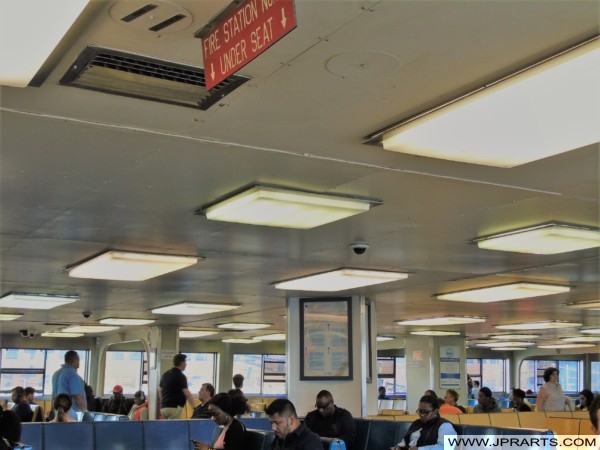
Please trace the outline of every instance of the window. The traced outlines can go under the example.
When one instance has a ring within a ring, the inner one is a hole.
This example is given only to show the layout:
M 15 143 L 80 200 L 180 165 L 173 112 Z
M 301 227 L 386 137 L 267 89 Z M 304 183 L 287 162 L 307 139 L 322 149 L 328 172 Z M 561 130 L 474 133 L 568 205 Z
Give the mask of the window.
M 263 355 L 241 354 L 235 354 L 233 358 L 233 374 L 242 374 L 244 377 L 244 383 L 243 390 L 246 395 L 269 395 L 280 396 L 286 394 L 286 359 L 285 355 Z
M 137 390 L 141 389 L 148 393 L 147 378 L 147 372 L 144 378 L 144 368 L 148 368 L 146 363 L 145 365 L 146 351 L 114 351 L 108 350 L 106 353 L 105 376 L 104 381 L 103 395 L 112 395 L 113 388 L 116 384 L 123 386 L 123 393 L 133 395 Z
M 386 387 L 386 394 L 392 396 L 406 395 L 406 366 L 404 357 L 377 357 L 377 385 Z
M 524 390 L 530 389 L 536 393 L 544 382 L 543 375 L 546 368 L 551 367 L 557 367 L 559 371 L 559 380 L 564 392 L 569 393 L 579 393 L 582 379 L 582 361 L 530 360 L 526 360 L 521 363 L 519 374 L 520 388 Z
M 9 393 L 15 386 L 32 387 L 36 389 L 36 394 L 40 396 L 48 396 L 52 395 L 52 376 L 55 371 L 59 369 L 64 362 L 64 356 L 67 350 L 20 349 L 2 349 L 0 357 L 0 393 Z M 86 381 L 87 375 L 88 350 L 76 350 L 80 357 L 80 368 L 77 373 Z
M 494 392 L 507 392 L 507 384 L 509 368 L 509 364 L 507 360 L 503 359 L 482 359 L 476 358 L 474 359 L 467 359 L 467 372 L 473 381 L 479 381 L 481 387 L 488 387 Z
M 590 376 L 591 378 L 591 388 L 592 392 L 599 393 L 600 391 L 600 361 L 592 361 L 591 364 Z
M 217 353 L 192 353 L 186 352 L 187 358 L 186 357 L 187 364 L 185 372 L 188 382 L 188 388 L 193 395 L 198 392 L 204 383 L 209 383 L 216 387 L 217 365 Z

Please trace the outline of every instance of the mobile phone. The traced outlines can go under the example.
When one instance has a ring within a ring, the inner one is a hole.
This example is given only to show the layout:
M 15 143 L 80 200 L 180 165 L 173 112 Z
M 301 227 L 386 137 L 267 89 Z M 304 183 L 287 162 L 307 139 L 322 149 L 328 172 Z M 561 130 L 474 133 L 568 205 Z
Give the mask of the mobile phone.
M 197 440 L 194 439 L 190 439 L 190 441 L 194 444 L 201 444 L 201 442 Z

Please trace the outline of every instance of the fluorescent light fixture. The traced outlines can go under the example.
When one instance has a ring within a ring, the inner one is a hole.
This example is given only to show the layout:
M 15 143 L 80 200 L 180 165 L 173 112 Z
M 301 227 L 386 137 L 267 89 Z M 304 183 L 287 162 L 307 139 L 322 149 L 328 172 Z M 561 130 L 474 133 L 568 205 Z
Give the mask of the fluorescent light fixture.
M 526 342 L 506 341 L 502 341 L 500 342 L 487 342 L 477 343 L 476 346 L 481 347 L 495 348 L 496 347 L 511 347 L 520 346 L 524 347 L 533 346 L 536 344 L 533 342 Z
M 527 348 L 523 347 L 494 347 L 496 348 L 491 348 L 491 350 L 498 351 L 516 351 L 527 350 Z
M 600 334 L 600 328 L 594 328 L 596 329 L 592 329 L 580 330 L 581 333 L 590 334 Z
M 570 286 L 555 285 L 535 283 L 520 282 L 509 284 L 480 288 L 443 294 L 436 294 L 437 299 L 444 300 L 483 303 L 520 299 L 569 292 Z
M 259 336 L 252 338 L 256 341 L 281 341 L 286 340 L 286 334 L 284 333 L 273 333 L 275 334 L 271 334 L 260 336 Z
M 21 317 L 22 317 L 23 314 L 16 314 L 4 313 L 0 313 L 0 321 L 8 321 L 15 320 Z
M 151 324 L 155 321 L 152 319 L 144 319 L 122 318 L 106 318 L 99 321 L 99 323 L 106 325 L 128 326 L 131 325 L 135 326 Z
M 543 321 L 539 321 L 519 323 L 502 325 L 496 325 L 495 328 L 509 330 L 536 330 L 551 329 L 564 328 L 581 327 L 583 323 L 565 321 L 557 320 L 547 320 Z
M 428 336 L 454 336 L 459 335 L 462 333 L 458 331 L 451 331 L 429 330 L 422 330 L 420 331 L 412 331 L 409 333 L 413 335 Z
M 290 280 L 275 283 L 275 288 L 289 290 L 332 292 L 345 290 L 373 285 L 406 279 L 409 275 L 406 273 L 344 268 L 328 272 L 310 275 Z
M 243 331 L 254 330 L 269 328 L 272 324 L 260 323 L 253 323 L 233 322 L 231 323 L 225 323 L 217 325 L 217 328 L 223 329 Z
M 567 306 L 571 308 L 578 309 L 600 310 L 600 300 L 593 300 L 595 301 L 582 302 L 573 304 L 568 304 Z
M 12 293 L 0 298 L 0 308 L 7 308 L 30 309 L 45 310 L 72 303 L 80 299 L 78 296 L 67 296 L 38 294 L 16 293 Z
M 87 4 L 89 0 L 62 0 L 58 2 L 23 0 L 3 0 L 0 18 L 0 58 L 3 62 L 0 72 L 0 84 L 15 87 L 26 87 L 30 82 L 83 10 Z M 32 36 L 41 37 L 37 39 Z
M 490 336 L 491 339 L 496 340 L 516 340 L 523 339 L 525 340 L 536 339 L 540 337 L 540 335 L 536 334 L 501 334 L 497 335 L 494 335 Z
M 40 335 L 43 337 L 67 338 L 75 338 L 79 337 L 84 336 L 84 333 L 61 332 L 60 332 L 44 332 Z
M 83 326 L 72 326 L 64 329 L 62 332 L 71 333 L 100 333 L 117 330 L 120 327 L 115 326 L 89 325 Z
M 187 267 L 197 263 L 198 257 L 165 255 L 117 251 L 108 251 L 102 254 L 75 266 L 68 268 L 69 276 L 79 278 L 130 281 L 142 281 Z
M 248 344 L 254 344 L 258 342 L 258 341 L 252 339 L 236 338 L 230 338 L 228 339 L 223 339 L 222 342 L 225 343 L 229 343 Z
M 394 339 L 393 337 L 385 336 L 377 336 L 376 341 L 378 342 L 382 342 L 389 341 Z
M 599 142 L 600 134 L 597 119 L 600 115 L 600 99 L 598 95 L 598 80 L 600 76 L 600 40 L 596 38 L 494 83 L 490 83 L 471 93 L 395 126 L 383 134 L 383 148 L 388 150 L 435 158 L 500 167 L 512 167 Z
M 414 319 L 399 321 L 396 323 L 399 325 L 421 325 L 428 326 L 451 325 L 461 324 L 480 323 L 485 322 L 486 318 L 485 317 L 467 316 L 441 316 L 439 317 L 435 317 Z
M 568 344 L 556 344 L 538 345 L 538 348 L 547 349 L 563 349 L 578 348 L 593 347 L 596 345 L 594 344 L 584 344 L 570 343 Z
M 185 339 L 188 338 L 196 338 L 208 336 L 213 335 L 217 333 L 216 331 L 192 330 L 179 330 L 179 338 Z
M 152 309 L 152 313 L 157 314 L 182 315 L 198 315 L 216 313 L 235 309 L 241 307 L 241 305 L 227 304 L 194 303 L 192 302 L 184 302 L 180 303 L 158 308 Z
M 297 191 L 282 188 L 261 186 L 255 186 L 236 195 L 207 207 L 202 210 L 208 219 L 230 222 L 278 227 L 302 229 L 309 229 L 368 211 L 373 202 L 369 200 Z
M 568 337 L 560 338 L 561 341 L 570 342 L 600 342 L 600 336 L 596 337 L 597 336 L 574 336 L 572 337 Z
M 480 248 L 484 249 L 544 255 L 561 253 L 591 248 L 600 247 L 600 230 L 590 229 L 570 225 L 550 223 L 503 233 L 474 240 Z

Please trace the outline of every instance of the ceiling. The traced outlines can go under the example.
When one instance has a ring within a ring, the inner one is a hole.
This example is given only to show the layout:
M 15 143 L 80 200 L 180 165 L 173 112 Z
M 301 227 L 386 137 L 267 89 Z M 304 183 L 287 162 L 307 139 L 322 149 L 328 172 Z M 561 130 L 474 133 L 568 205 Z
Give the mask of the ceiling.
M 64 86 L 57 83 L 88 44 L 202 67 L 201 41 L 193 36 L 229 4 L 225 1 L 179 1 L 171 2 L 186 11 L 191 19 L 173 31 L 153 32 L 115 20 L 111 14 L 124 2 L 100 1 L 91 3 L 44 66 L 46 77 L 40 87 L 1 88 L 1 294 L 16 292 L 80 295 L 78 302 L 48 311 L 25 310 L 20 321 L 0 323 L 2 333 L 15 333 L 23 327 L 38 332 L 62 329 L 65 324 L 90 324 L 106 317 L 153 318 L 150 309 L 183 301 L 240 303 L 240 310 L 204 316 L 155 316 L 157 323 L 209 329 L 225 321 L 258 321 L 272 323 L 271 332 L 285 331 L 285 296 L 320 296 L 318 292 L 287 292 L 274 289 L 272 282 L 343 267 L 406 271 L 412 274 L 408 279 L 334 295 L 364 295 L 377 305 L 379 335 L 401 336 L 419 327 L 399 327 L 394 321 L 445 314 L 486 316 L 486 323 L 446 327 L 478 339 L 497 331 L 493 326 L 522 320 L 571 319 L 589 326 L 600 325 L 600 312 L 569 309 L 564 304 L 600 299 L 599 251 L 595 249 L 551 255 L 533 255 L 481 250 L 471 242 L 476 237 L 552 220 L 599 227 L 599 143 L 509 169 L 432 159 L 385 151 L 381 146 L 364 144 L 367 135 L 471 90 L 599 33 L 600 3 L 589 1 L 552 2 L 460 1 L 295 1 L 297 28 L 237 73 L 251 79 L 205 111 Z M 306 231 L 208 221 L 196 209 L 246 185 L 263 183 L 318 192 L 372 198 L 383 202 L 366 213 Z M 192 267 L 143 282 L 107 281 L 70 278 L 64 268 L 108 248 L 205 257 Z M 572 285 L 570 293 L 517 301 L 480 304 L 436 300 L 432 294 L 524 280 Z M 371 244 L 367 252 L 356 256 L 348 245 L 359 240 Z M 574 334 L 572 330 L 542 332 L 544 340 Z M 232 332 L 222 332 L 208 339 L 230 337 Z M 265 332 L 241 332 L 237 336 L 254 336 Z M 93 313 L 87 320 L 80 314 L 87 309 Z

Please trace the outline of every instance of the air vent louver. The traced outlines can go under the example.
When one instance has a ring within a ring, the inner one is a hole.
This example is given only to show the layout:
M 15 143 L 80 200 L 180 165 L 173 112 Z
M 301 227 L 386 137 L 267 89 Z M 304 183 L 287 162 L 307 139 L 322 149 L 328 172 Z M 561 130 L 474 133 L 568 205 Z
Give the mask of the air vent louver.
M 224 80 L 208 93 L 205 88 L 205 74 L 202 68 L 94 46 L 88 46 L 71 66 L 70 70 L 60 79 L 59 84 L 88 89 L 113 94 L 172 104 L 205 110 L 247 81 L 248 77 L 233 75 Z

